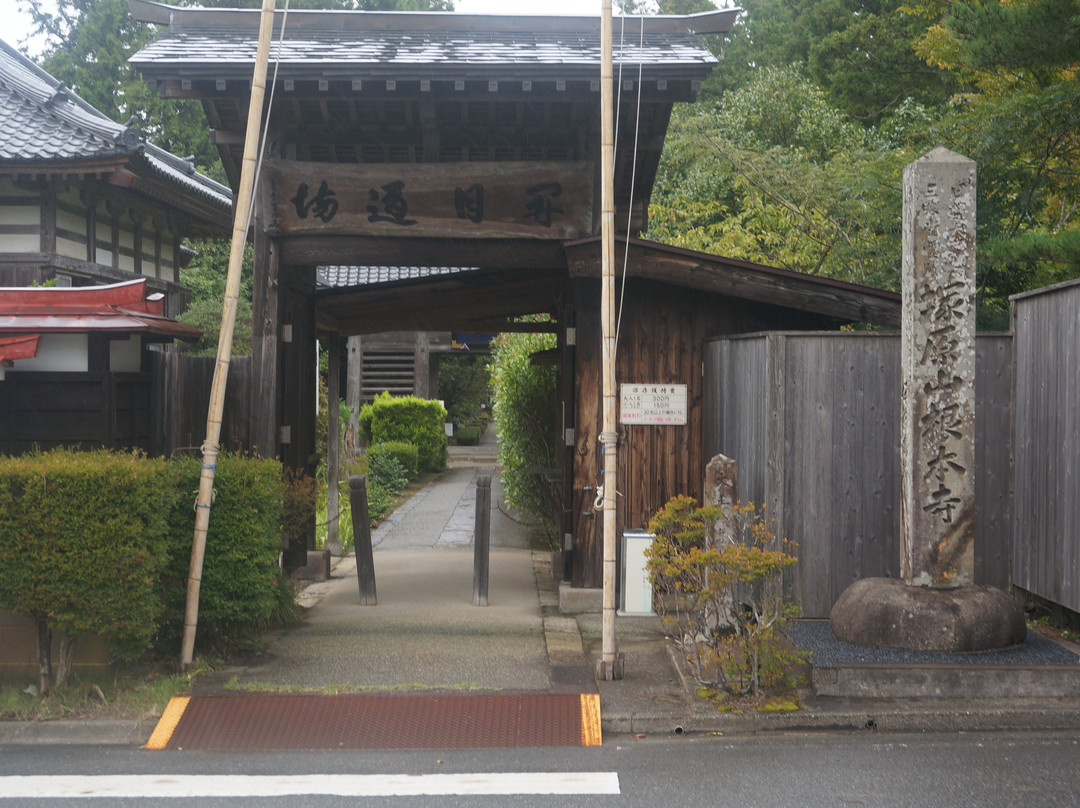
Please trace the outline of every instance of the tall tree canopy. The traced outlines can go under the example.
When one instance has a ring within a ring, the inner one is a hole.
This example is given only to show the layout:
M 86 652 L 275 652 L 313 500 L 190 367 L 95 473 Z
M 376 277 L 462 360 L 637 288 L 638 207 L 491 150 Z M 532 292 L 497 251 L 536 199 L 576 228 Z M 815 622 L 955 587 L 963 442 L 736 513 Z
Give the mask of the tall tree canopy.
M 663 240 L 755 261 L 896 289 L 899 264 L 900 177 L 903 166 L 940 144 L 977 160 L 979 187 L 979 314 L 982 327 L 1005 326 L 1009 294 L 1080 274 L 1080 0 L 745 0 L 740 21 L 718 49 L 722 63 L 697 104 L 674 115 L 650 213 L 651 235 Z

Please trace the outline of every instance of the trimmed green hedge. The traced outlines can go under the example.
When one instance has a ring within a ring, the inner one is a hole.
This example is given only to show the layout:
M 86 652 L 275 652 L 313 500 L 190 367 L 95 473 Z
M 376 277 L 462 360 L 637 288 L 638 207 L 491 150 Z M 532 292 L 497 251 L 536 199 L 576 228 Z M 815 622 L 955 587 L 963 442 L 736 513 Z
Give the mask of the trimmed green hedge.
M 72 637 L 92 633 L 103 636 L 117 655 L 131 660 L 150 646 L 161 610 L 161 575 L 168 562 L 168 517 L 179 499 L 174 467 L 161 460 L 150 460 L 137 455 L 58 450 L 15 457 L 0 457 L 0 605 L 9 610 L 36 618 Z
M 278 460 L 223 454 L 218 458 L 214 484 L 215 496 L 210 517 L 200 591 L 198 636 L 225 634 L 237 627 L 268 621 L 283 596 L 278 558 L 281 547 L 283 492 L 282 469 Z M 167 606 L 163 621 L 163 639 L 169 642 L 180 638 L 195 519 L 193 505 L 199 482 L 201 463 L 196 457 L 176 461 L 179 490 L 183 492 L 183 499 L 171 512 L 169 536 L 170 560 L 164 579 Z
M 372 403 L 362 407 L 359 417 L 361 428 L 369 445 L 393 441 L 409 443 L 418 448 L 418 468 L 422 471 L 444 471 L 447 463 L 447 443 L 444 426 L 447 412 L 440 403 L 411 396 L 401 397 L 391 397 L 387 391 L 374 399 Z
M 369 469 L 377 465 L 383 456 L 392 457 L 399 463 L 410 481 L 416 478 L 418 471 L 418 450 L 415 445 L 399 441 L 388 441 L 381 443 L 377 443 L 369 447 L 367 451 Z
M 0 457 L 0 608 L 23 614 L 71 637 L 94 633 L 104 638 L 114 654 L 125 659 L 135 659 L 155 642 L 165 652 L 180 641 L 194 528 L 194 504 L 202 462 L 196 458 L 167 461 L 130 454 L 57 450 L 16 457 Z M 281 466 L 276 460 L 226 455 L 219 456 L 201 585 L 198 636 L 202 641 L 226 638 L 233 630 L 266 623 L 293 610 L 293 590 L 279 569 L 284 485 Z
M 474 446 L 479 444 L 482 430 L 481 426 L 464 426 L 457 429 L 456 437 L 458 445 L 467 446 Z

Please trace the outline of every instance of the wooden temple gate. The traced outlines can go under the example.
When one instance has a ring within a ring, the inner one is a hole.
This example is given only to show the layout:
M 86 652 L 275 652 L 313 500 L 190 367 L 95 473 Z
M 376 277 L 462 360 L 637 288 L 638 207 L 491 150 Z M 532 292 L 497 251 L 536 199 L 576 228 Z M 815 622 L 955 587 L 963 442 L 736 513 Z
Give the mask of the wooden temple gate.
M 257 451 L 299 469 L 315 470 L 316 340 L 389 331 L 501 331 L 536 328 L 557 332 L 563 422 L 553 426 L 565 437 L 563 531 L 573 549 L 572 583 L 597 588 L 602 579 L 600 519 L 591 512 L 599 464 L 600 399 L 599 244 L 599 18 L 291 11 L 282 39 L 280 12 L 270 57 L 275 96 L 268 113 L 268 147 L 257 198 L 251 412 Z M 716 61 L 698 35 L 729 30 L 736 11 L 627 20 L 621 59 L 615 171 L 616 221 L 627 260 L 624 330 L 617 367 L 619 381 L 686 385 L 687 419 L 681 426 L 621 426 L 618 526 L 637 529 L 672 495 L 702 493 L 702 346 L 707 337 L 770 328 L 834 328 L 847 321 L 898 322 L 899 299 L 894 295 L 639 241 L 673 104 L 693 100 Z M 201 99 L 232 186 L 238 183 L 259 12 L 169 7 L 141 0 L 128 0 L 137 19 L 164 25 L 159 37 L 131 59 L 149 83 L 166 97 Z M 394 267 L 394 280 L 362 286 L 316 288 L 319 266 Z M 538 313 L 551 315 L 548 324 L 514 324 L 514 317 Z M 300 544 L 287 553 L 287 564 L 297 565 L 308 547 Z

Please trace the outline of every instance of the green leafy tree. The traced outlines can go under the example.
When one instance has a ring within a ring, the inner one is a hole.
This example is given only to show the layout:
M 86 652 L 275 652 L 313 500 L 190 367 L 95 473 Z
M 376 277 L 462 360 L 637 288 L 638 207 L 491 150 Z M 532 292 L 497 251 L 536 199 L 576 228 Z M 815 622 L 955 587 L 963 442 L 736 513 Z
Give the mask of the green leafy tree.
M 984 325 L 1006 326 L 1009 294 L 1080 276 L 1080 114 L 1080 4 L 1075 0 L 1017 0 L 1013 2 L 977 1 L 952 3 L 926 2 L 915 9 L 935 21 L 915 46 L 920 56 L 954 76 L 959 88 L 943 126 L 950 147 L 976 160 L 978 167 L 978 269 L 980 320 Z
M 945 72 L 919 59 L 911 44 L 928 29 L 927 19 L 906 9 L 900 0 L 747 0 L 739 4 L 744 11 L 723 45 L 716 81 L 707 82 L 704 92 L 715 96 L 749 85 L 761 69 L 804 65 L 810 77 L 827 92 L 832 103 L 851 117 L 874 125 L 909 98 L 927 106 L 943 102 L 948 95 Z
M 650 209 L 650 237 L 679 246 L 884 288 L 897 289 L 900 252 L 900 178 L 903 165 L 915 157 L 907 148 L 881 148 L 870 134 L 835 108 L 822 90 L 796 68 L 764 68 L 747 87 L 728 94 L 714 111 L 707 102 L 678 112 L 673 117 Z M 897 126 L 891 137 L 910 141 L 914 123 L 907 128 Z
M 485 356 L 473 354 L 442 355 L 439 360 L 437 373 L 439 397 L 444 403 L 449 417 L 457 422 L 463 422 L 477 415 L 489 402 L 489 375 Z
M 195 356 L 216 356 L 225 294 L 230 246 L 228 242 L 220 240 L 204 240 L 193 243 L 197 254 L 189 266 L 180 271 L 180 282 L 192 291 L 192 300 L 187 310 L 177 318 L 180 322 L 203 330 L 203 337 L 188 350 Z M 252 315 L 253 253 L 249 244 L 245 249 L 241 271 L 241 280 L 233 339 L 232 354 L 236 356 L 251 355 Z

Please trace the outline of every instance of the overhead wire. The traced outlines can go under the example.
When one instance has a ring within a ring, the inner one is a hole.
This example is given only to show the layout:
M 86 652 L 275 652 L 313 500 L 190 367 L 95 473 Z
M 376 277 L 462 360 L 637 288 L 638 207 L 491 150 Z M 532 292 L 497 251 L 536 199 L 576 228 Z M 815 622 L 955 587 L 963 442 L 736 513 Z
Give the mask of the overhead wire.
M 624 307 L 630 243 L 629 241 L 633 212 L 632 208 L 635 189 L 640 127 L 644 50 L 644 15 L 640 15 L 638 63 L 638 73 L 634 136 L 631 165 L 631 174 L 627 212 L 627 226 L 624 247 L 623 266 L 616 320 L 614 350 L 617 357 L 621 322 Z M 622 43 L 620 40 L 620 91 L 621 89 L 622 49 Z
M 283 11 L 281 28 L 279 34 L 274 62 L 274 69 L 266 111 L 263 121 L 263 126 L 256 160 L 254 180 L 252 186 L 246 229 L 250 230 L 254 213 L 254 204 L 255 196 L 258 191 L 260 177 L 265 158 L 267 142 L 269 138 L 270 114 L 273 108 L 288 16 L 290 0 L 285 0 Z

